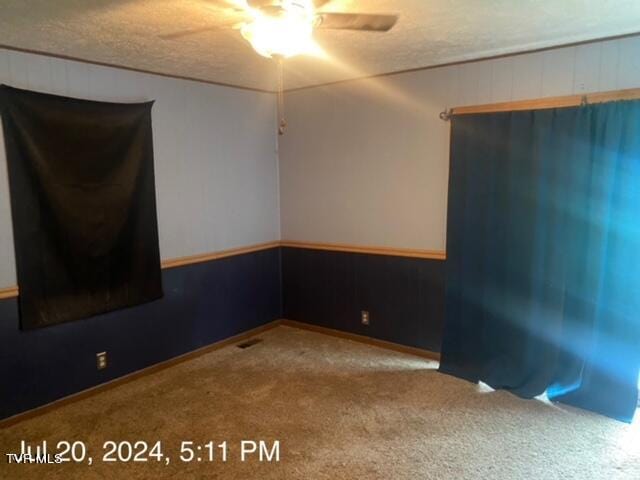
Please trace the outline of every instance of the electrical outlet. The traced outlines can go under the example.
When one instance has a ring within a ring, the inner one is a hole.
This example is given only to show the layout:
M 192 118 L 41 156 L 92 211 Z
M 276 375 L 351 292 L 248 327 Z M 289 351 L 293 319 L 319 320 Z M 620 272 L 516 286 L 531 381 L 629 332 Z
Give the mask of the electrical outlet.
M 370 315 L 368 311 L 363 311 L 365 310 L 361 311 L 361 323 L 368 326 L 370 323 Z
M 107 352 L 101 352 L 96 354 L 97 369 L 100 370 L 105 369 L 107 366 Z

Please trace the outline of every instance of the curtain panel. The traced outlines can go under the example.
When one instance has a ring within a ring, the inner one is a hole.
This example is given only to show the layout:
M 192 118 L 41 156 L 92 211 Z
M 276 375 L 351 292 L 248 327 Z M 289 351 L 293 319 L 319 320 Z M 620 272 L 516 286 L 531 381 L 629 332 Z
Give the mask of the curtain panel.
M 443 340 L 441 371 L 475 382 L 482 381 L 497 389 L 505 389 L 529 399 L 546 392 L 550 399 L 589 409 L 625 421 L 631 421 L 637 405 L 640 351 L 640 101 L 627 101 L 567 108 L 453 116 L 452 127 L 446 274 L 446 317 Z
M 89 101 L 39 93 L 2 86 L 0 90 L 0 103 L 7 156 L 17 270 L 21 328 L 28 329 L 48 326 L 150 301 L 162 296 L 155 193 L 151 117 L 151 103 L 125 104 Z

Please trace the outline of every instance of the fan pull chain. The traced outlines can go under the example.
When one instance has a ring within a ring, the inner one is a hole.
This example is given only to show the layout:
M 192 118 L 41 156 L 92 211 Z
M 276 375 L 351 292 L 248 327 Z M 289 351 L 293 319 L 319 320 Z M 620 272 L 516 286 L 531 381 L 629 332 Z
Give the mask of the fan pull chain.
M 284 83 L 283 58 L 279 56 L 276 60 L 278 64 L 278 82 L 277 101 L 278 117 L 279 121 L 278 130 L 279 135 L 283 135 L 287 126 L 284 109 Z

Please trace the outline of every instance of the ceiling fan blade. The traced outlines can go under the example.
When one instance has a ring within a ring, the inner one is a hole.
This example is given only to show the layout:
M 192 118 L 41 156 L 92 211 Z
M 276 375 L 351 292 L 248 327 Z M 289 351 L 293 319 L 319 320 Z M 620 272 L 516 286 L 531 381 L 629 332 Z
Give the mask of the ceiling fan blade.
M 363 14 L 341 13 L 321 12 L 316 16 L 320 19 L 317 28 L 330 29 L 340 29 L 366 31 L 372 31 L 385 32 L 390 30 L 396 23 L 399 17 L 392 14 Z
M 165 40 L 174 40 L 201 33 L 218 30 L 223 30 L 227 29 L 232 28 L 232 24 L 227 25 L 223 25 L 207 26 L 197 28 L 189 29 L 173 32 L 166 34 L 158 35 L 158 38 Z

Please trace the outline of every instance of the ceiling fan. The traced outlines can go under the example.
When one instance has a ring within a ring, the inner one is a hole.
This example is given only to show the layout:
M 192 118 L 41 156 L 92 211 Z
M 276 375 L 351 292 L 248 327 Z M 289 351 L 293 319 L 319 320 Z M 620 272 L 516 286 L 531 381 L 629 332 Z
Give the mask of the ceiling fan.
M 286 124 L 282 114 L 283 108 L 283 72 L 282 65 L 283 59 L 303 54 L 313 54 L 320 49 L 312 36 L 316 29 L 330 29 L 375 32 L 388 32 L 396 23 L 399 16 L 392 14 L 374 14 L 343 12 L 332 12 L 317 10 L 334 0 L 217 0 L 223 5 L 225 15 L 235 20 L 231 25 L 213 25 L 161 35 L 160 39 L 173 40 L 204 32 L 229 28 L 238 29 L 244 39 L 248 41 L 256 52 L 265 57 L 277 60 L 279 71 L 278 103 L 281 114 L 279 133 L 283 135 Z

